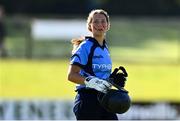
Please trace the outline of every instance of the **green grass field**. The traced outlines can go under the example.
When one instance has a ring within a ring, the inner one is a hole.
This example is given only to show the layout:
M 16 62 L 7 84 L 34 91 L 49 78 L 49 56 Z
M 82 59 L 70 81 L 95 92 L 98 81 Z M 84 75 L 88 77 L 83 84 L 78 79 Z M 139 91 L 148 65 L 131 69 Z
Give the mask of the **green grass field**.
M 30 99 L 35 98 L 42 99 L 73 99 L 75 95 L 74 89 L 76 85 L 66 80 L 68 79 L 66 77 L 68 66 L 68 60 L 48 60 L 50 61 L 44 60 L 0 60 L 0 98 L 17 99 Z M 122 65 L 126 67 L 129 73 L 129 77 L 126 85 L 126 89 L 129 90 L 129 93 L 133 101 L 180 101 L 180 78 L 178 74 L 180 74 L 180 65 L 176 64 L 169 65 L 161 64 L 150 65 L 144 64 L 122 63 L 114 61 L 113 67 L 117 67 L 118 65 Z

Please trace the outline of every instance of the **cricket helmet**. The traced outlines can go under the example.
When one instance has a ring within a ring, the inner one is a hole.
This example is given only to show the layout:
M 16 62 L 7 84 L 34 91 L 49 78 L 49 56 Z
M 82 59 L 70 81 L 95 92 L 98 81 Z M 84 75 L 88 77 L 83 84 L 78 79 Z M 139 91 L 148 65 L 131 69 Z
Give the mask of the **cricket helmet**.
M 106 94 L 102 93 L 99 93 L 98 98 L 99 103 L 105 108 L 108 112 L 117 113 L 121 114 L 126 112 L 130 108 L 131 102 L 130 98 L 127 91 L 125 90 L 120 90 L 110 89 Z

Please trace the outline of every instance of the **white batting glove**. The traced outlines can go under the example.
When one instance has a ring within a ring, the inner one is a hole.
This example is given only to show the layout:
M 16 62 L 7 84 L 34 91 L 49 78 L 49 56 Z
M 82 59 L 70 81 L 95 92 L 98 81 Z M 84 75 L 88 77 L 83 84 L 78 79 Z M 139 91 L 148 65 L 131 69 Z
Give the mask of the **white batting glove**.
M 108 89 L 110 89 L 112 86 L 113 85 L 105 80 L 103 80 L 93 76 L 90 76 L 85 79 L 85 83 L 86 87 L 92 88 L 96 90 L 101 92 L 106 93 Z

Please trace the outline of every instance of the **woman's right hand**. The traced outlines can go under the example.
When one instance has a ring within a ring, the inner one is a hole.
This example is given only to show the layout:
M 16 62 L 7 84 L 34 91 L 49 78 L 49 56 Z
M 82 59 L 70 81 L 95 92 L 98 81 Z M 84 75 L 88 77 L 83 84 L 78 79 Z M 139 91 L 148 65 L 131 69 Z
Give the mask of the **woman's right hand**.
M 112 86 L 113 85 L 105 80 L 101 79 L 100 79 L 96 77 L 92 76 L 89 76 L 85 78 L 85 82 L 84 82 L 86 86 L 86 87 L 95 89 L 96 90 L 101 92 L 106 93 L 108 89 L 110 89 Z

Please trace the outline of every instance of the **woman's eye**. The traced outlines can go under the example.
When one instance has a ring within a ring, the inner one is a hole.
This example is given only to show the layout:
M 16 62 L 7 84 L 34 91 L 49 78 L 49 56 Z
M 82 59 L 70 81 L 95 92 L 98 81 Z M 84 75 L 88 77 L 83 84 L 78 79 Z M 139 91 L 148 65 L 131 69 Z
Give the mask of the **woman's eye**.
M 103 24 L 107 22 L 104 20 L 100 20 L 102 21 L 93 21 L 94 24 L 99 24 L 99 23 Z
M 104 20 L 102 20 L 101 23 L 106 23 L 106 21 Z

